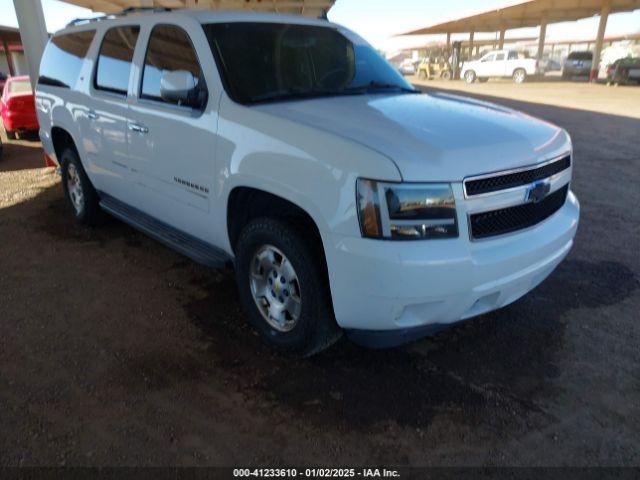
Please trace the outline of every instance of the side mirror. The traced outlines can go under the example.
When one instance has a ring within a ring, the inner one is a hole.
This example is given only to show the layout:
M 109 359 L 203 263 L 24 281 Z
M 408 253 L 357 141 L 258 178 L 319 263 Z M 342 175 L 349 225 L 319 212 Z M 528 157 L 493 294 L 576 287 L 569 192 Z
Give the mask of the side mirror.
M 160 94 L 162 99 L 168 102 L 183 105 L 191 105 L 196 97 L 197 82 L 193 75 L 188 71 L 184 70 L 176 70 L 174 71 L 163 71 L 160 83 Z

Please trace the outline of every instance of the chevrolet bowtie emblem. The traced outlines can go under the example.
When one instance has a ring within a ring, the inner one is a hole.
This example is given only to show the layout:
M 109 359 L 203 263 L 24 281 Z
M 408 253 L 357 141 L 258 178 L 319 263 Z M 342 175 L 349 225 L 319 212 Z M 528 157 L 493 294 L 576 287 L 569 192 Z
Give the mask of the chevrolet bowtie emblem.
M 526 192 L 525 199 L 528 202 L 537 203 L 543 200 L 549 194 L 551 186 L 549 182 L 545 180 L 541 180 L 535 182 L 530 185 Z

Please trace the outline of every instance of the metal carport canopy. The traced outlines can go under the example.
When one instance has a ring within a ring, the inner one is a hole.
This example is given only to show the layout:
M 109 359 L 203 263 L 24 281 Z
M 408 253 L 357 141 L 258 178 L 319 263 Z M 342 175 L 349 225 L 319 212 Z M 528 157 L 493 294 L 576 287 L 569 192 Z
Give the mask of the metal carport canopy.
M 320 17 L 326 14 L 336 0 L 62 0 L 68 3 L 87 8 L 94 11 L 109 14 L 119 13 L 128 8 L 187 8 L 217 10 L 240 10 L 270 12 L 289 14 L 296 14 L 313 17 Z M 29 65 L 30 79 L 34 89 L 38 77 L 40 60 L 42 56 L 48 37 L 41 0 L 14 0 L 14 4 L 26 57 Z
M 458 33 L 475 32 L 494 32 L 509 29 L 528 27 L 538 27 L 541 23 L 541 19 L 546 19 L 546 23 L 553 23 L 578 20 L 600 14 L 604 5 L 609 7 L 609 13 L 630 11 L 640 8 L 640 0 L 529 0 L 518 2 L 496 9 L 441 23 L 405 33 L 405 35 Z
M 334 4 L 336 0 L 62 0 L 68 3 L 87 8 L 97 12 L 112 13 L 117 13 L 128 7 L 150 7 L 183 8 L 243 10 L 297 14 L 314 17 L 318 17 L 327 12 Z

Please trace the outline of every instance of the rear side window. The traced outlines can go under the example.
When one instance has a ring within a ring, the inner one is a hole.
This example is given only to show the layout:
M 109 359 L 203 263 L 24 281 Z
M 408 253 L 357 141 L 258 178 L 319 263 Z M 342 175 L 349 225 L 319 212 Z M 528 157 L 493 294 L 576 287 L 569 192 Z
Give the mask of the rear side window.
M 80 32 L 56 36 L 52 38 L 44 52 L 40 69 L 39 84 L 44 85 L 56 86 L 66 88 L 72 88 L 75 84 L 79 76 L 82 65 L 95 34 L 95 30 L 87 30 Z
M 103 90 L 124 95 L 127 93 L 130 73 L 135 46 L 139 32 L 139 27 L 135 26 L 128 26 L 126 27 L 116 27 L 108 30 L 103 39 L 98 58 L 94 83 L 96 89 Z
M 142 84 L 140 97 L 173 104 L 179 103 L 162 99 L 160 89 L 162 76 L 164 72 L 176 71 L 180 70 L 189 72 L 195 80 L 196 86 L 192 106 L 203 106 L 206 99 L 206 88 L 201 68 L 196 53 L 186 32 L 179 27 L 166 25 L 155 26 L 151 34 L 145 58 Z

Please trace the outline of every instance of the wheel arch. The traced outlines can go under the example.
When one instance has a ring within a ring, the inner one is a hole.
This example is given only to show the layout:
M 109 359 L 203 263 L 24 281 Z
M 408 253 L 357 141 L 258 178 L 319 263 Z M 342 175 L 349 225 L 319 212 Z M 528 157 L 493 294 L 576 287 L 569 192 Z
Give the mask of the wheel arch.
M 65 148 L 69 147 L 74 149 L 79 158 L 80 158 L 76 142 L 73 137 L 69 130 L 63 127 L 59 126 L 53 126 L 51 129 L 51 139 L 54 150 L 59 163 L 61 163 L 61 156 Z
M 297 229 L 319 241 L 323 251 L 321 229 L 313 215 L 304 207 L 284 196 L 276 194 L 264 189 L 246 185 L 237 185 L 231 189 L 227 198 L 226 212 L 226 221 L 230 247 L 235 252 L 235 245 L 244 226 L 253 219 L 263 216 L 282 220 L 294 225 Z

